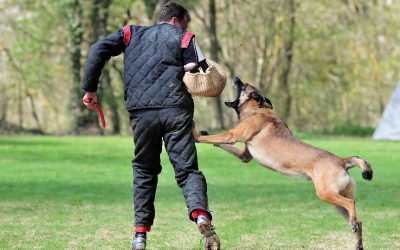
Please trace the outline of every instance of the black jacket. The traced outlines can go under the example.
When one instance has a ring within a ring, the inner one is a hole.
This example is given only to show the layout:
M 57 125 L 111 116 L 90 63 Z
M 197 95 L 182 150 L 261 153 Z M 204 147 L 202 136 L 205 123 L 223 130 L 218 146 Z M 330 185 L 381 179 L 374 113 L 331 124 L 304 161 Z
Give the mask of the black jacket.
M 124 97 L 126 104 L 128 110 L 147 108 L 184 107 L 193 109 L 193 101 L 185 86 L 182 81 L 184 73 L 184 55 L 183 57 L 184 48 L 181 47 L 181 43 L 186 31 L 168 24 L 162 24 L 153 26 L 130 26 L 131 34 L 129 44 L 125 45 L 124 40 L 124 30 L 122 29 L 95 43 L 91 47 L 84 71 L 83 88 L 86 91 L 92 92 L 96 91 L 100 75 L 105 63 L 112 57 L 124 52 Z

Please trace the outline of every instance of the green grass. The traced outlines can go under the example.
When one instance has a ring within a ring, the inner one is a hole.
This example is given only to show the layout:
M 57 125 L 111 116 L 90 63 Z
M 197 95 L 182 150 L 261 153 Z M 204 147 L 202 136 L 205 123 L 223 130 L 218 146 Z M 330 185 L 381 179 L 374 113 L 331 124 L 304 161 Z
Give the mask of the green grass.
M 125 137 L 0 137 L 0 249 L 129 249 L 133 220 L 131 160 L 133 156 L 132 138 Z M 317 198 L 311 182 L 284 176 L 263 168 L 254 162 L 244 164 L 212 145 L 198 145 L 199 164 L 207 179 L 210 207 L 224 249 L 353 249 L 355 241 L 348 225 L 330 206 Z M 373 167 L 375 175 L 371 183 L 363 180 L 359 169 L 355 168 L 350 171 L 357 183 L 357 213 L 363 224 L 365 249 L 400 249 L 400 142 L 377 142 L 366 139 L 348 138 L 314 138 L 305 141 L 326 149 L 340 156 L 358 155 L 369 160 Z M 156 220 L 148 239 L 148 249 L 201 249 L 201 240 L 193 223 L 188 220 L 185 204 L 180 190 L 175 183 L 173 170 L 164 151 L 162 157 L 163 170 L 160 175 L 156 201 Z

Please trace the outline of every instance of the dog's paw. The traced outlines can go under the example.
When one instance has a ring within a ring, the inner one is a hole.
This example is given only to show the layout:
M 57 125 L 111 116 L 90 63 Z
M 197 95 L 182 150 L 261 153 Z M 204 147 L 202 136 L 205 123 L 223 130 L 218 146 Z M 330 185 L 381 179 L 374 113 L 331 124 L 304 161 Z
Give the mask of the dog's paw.
M 203 136 L 206 136 L 210 134 L 206 131 L 204 130 L 203 130 L 198 132 L 200 133 L 199 134 Z

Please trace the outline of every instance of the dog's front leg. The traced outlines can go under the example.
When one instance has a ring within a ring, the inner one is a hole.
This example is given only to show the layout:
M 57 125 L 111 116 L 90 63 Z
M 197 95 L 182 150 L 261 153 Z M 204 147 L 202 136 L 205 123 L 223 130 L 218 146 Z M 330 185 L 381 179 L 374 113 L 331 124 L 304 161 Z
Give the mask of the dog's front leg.
M 212 135 L 202 135 L 198 133 L 195 126 L 195 122 L 193 121 L 192 129 L 192 133 L 196 142 L 206 143 L 215 144 L 234 144 L 237 140 L 234 139 L 232 135 L 229 131 L 220 134 Z
M 236 127 L 228 131 L 219 134 L 213 135 L 200 135 L 196 130 L 194 121 L 193 120 L 192 132 L 196 142 L 215 144 L 233 144 L 239 141 L 245 142 L 246 141 L 250 140 L 255 133 L 252 128 L 251 124 L 248 124 L 244 122 L 239 123 Z
M 229 144 L 215 144 L 216 147 L 219 147 L 230 153 L 234 155 L 238 158 L 243 162 L 246 163 L 250 162 L 253 158 L 246 147 L 242 148 L 239 148 Z
M 194 136 L 196 141 L 201 143 L 218 144 L 233 144 L 237 142 L 238 141 L 230 131 L 229 131 L 214 135 L 202 135 L 198 134 L 198 136 Z

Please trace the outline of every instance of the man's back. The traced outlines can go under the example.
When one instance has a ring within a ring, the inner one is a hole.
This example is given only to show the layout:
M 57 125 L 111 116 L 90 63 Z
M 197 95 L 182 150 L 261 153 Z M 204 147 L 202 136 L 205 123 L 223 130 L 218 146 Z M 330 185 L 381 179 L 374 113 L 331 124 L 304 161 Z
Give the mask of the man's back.
M 183 48 L 181 48 L 181 43 L 186 31 L 168 24 L 160 24 L 153 26 L 130 26 L 131 30 L 131 38 L 125 50 L 124 64 L 125 68 L 125 96 L 126 106 L 128 110 L 147 108 L 184 107 L 193 108 L 193 102 L 191 97 L 182 81 L 184 73 L 183 64 Z

